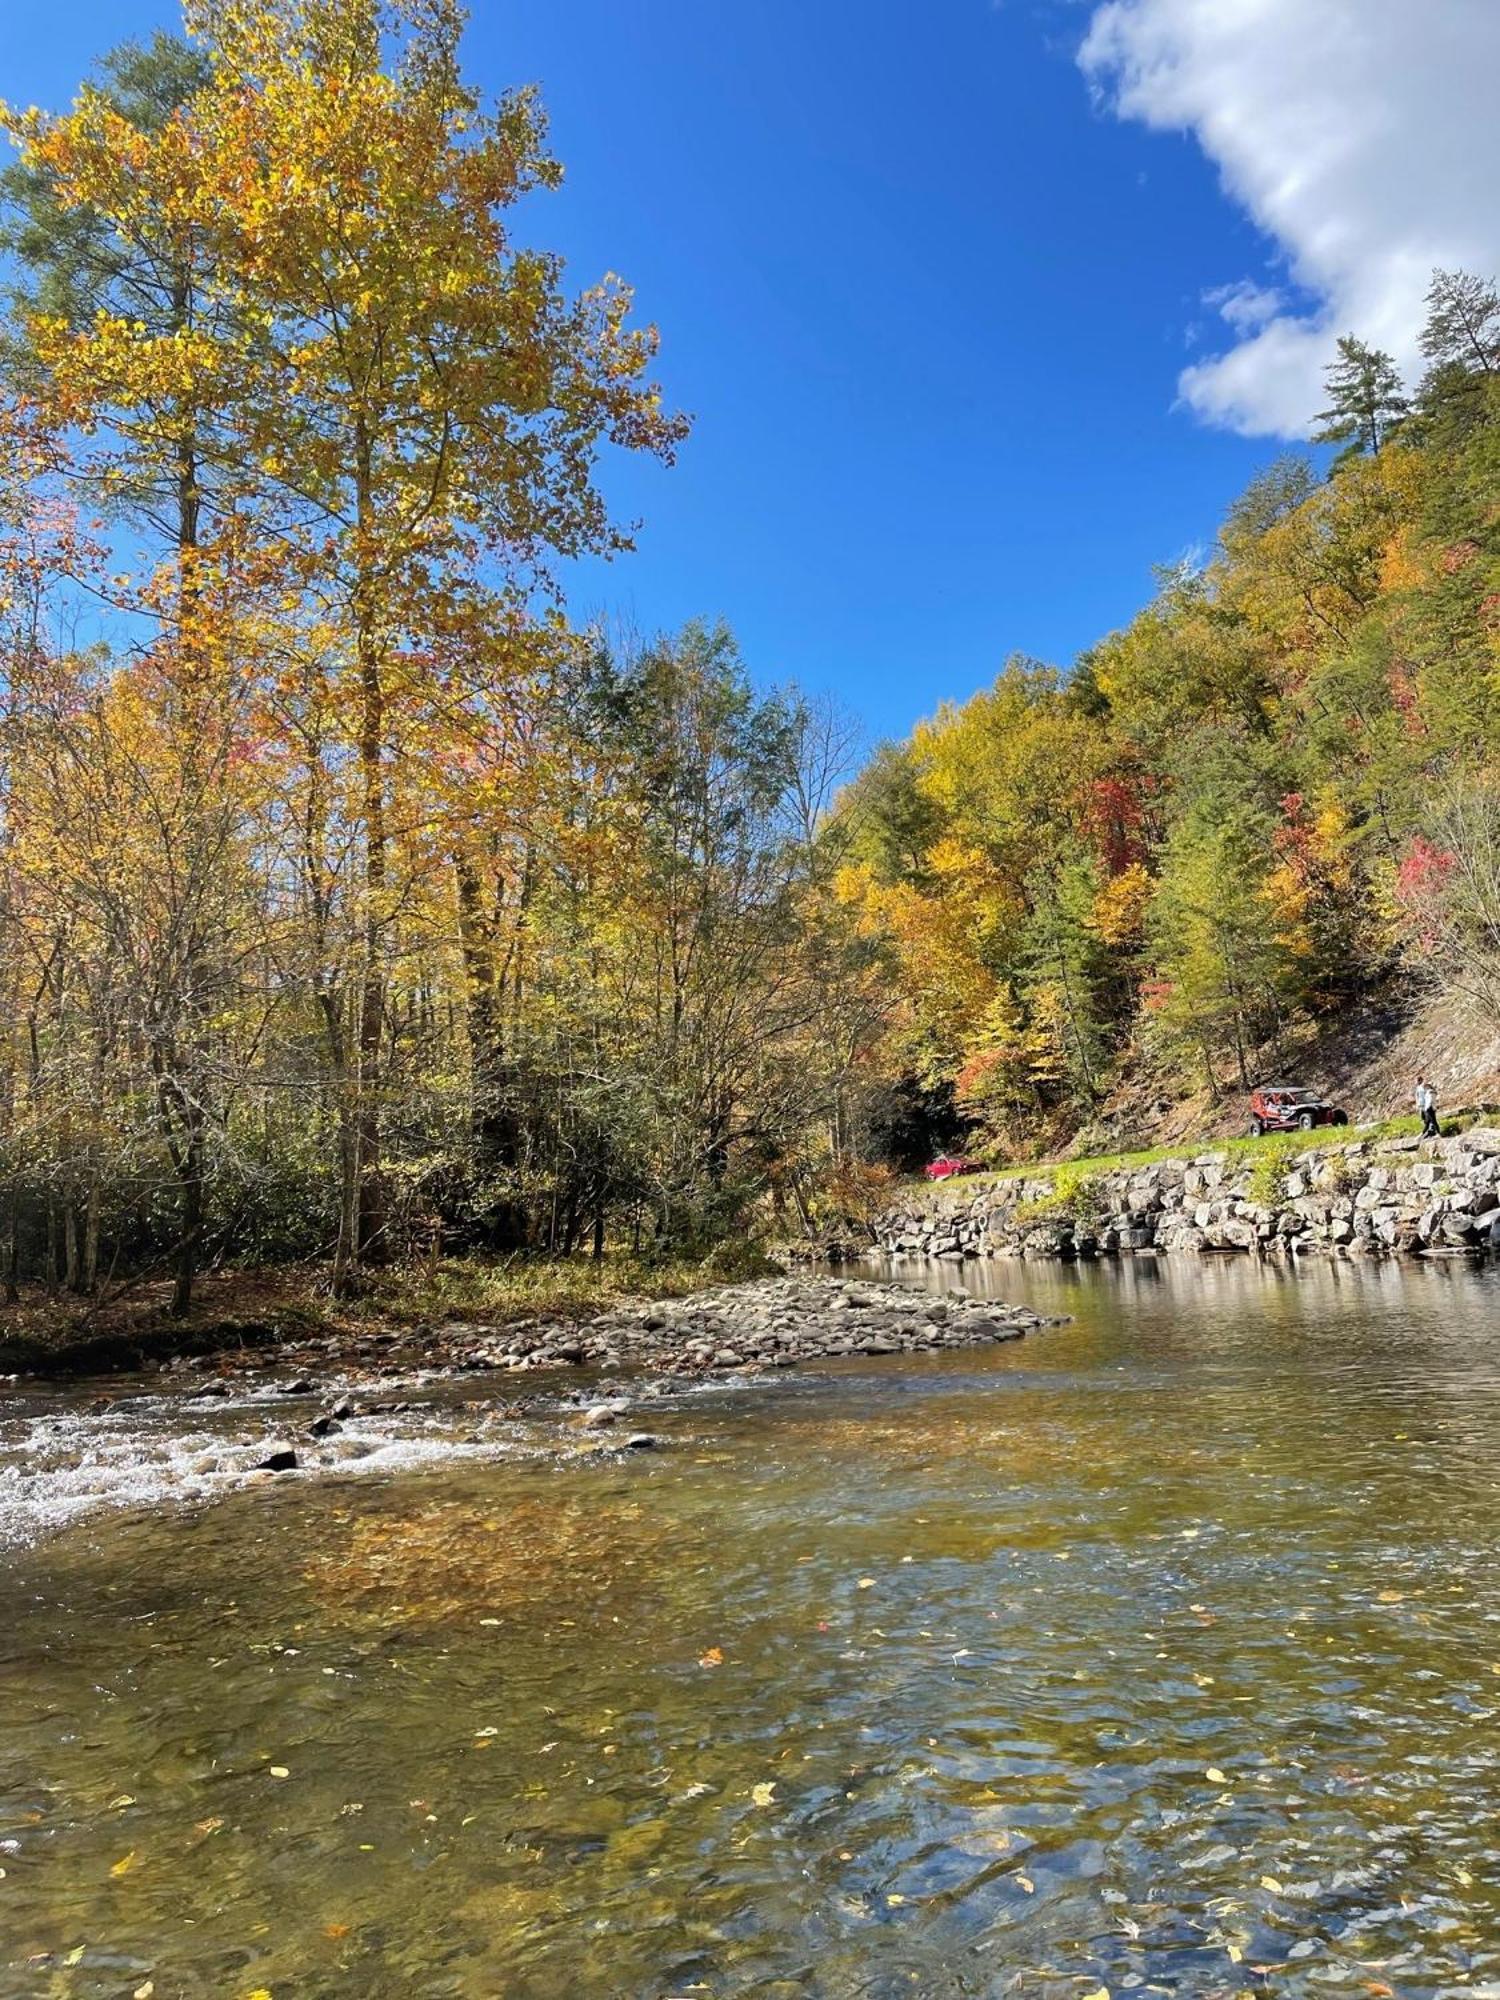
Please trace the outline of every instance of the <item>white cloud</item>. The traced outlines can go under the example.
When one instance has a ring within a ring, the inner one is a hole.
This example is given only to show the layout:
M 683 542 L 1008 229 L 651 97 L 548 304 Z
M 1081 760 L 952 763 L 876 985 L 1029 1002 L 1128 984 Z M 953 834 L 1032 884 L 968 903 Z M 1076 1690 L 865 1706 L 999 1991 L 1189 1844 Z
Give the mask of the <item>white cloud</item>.
M 1300 311 L 1281 293 L 1249 277 L 1206 296 L 1238 339 L 1227 351 L 1188 367 L 1178 381 L 1182 400 L 1204 419 L 1250 435 L 1303 436 L 1323 399 L 1322 376 L 1338 333 L 1350 332 L 1393 353 L 1414 374 L 1424 297 L 1434 265 L 1500 274 L 1500 118 L 1495 111 L 1495 82 L 1500 73 L 1500 0 L 1110 0 L 1095 10 L 1078 60 L 1094 86 L 1116 112 L 1157 129 L 1191 132 L 1218 169 L 1227 192 L 1275 242 L 1295 285 L 1309 303 Z
M 1284 295 L 1279 289 L 1260 285 L 1249 279 L 1214 288 L 1203 294 L 1203 303 L 1213 308 L 1234 332 L 1241 335 L 1253 335 L 1276 317 L 1284 303 Z

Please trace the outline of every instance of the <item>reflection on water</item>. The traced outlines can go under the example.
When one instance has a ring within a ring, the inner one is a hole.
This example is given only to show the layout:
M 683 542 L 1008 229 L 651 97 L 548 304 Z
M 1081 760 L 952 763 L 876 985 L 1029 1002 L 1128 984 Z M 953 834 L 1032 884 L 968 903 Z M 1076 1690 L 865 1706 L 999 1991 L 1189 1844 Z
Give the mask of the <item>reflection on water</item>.
M 474 1412 L 432 1413 L 426 1466 L 234 1491 L 210 1504 L 88 1516 L 11 1558 L 0 1647 L 7 1710 L 0 1769 L 0 1996 L 322 1996 L 856 1996 L 1122 1993 L 1500 1994 L 1500 1370 L 1492 1344 L 1500 1279 L 1468 1270 L 1264 1272 L 1243 1263 L 1171 1270 L 1143 1263 L 1113 1273 L 968 1266 L 968 1280 L 1075 1320 L 1010 1347 L 834 1366 L 668 1410 L 662 1455 L 565 1463 L 436 1451 L 472 1433 Z

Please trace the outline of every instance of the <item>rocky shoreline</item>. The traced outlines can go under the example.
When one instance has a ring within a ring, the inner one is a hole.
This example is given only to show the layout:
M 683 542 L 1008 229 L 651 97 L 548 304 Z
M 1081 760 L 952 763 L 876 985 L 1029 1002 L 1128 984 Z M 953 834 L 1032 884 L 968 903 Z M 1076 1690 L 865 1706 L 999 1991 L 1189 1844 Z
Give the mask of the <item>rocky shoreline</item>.
M 572 1318 L 524 1319 L 493 1327 L 467 1321 L 360 1333 L 352 1338 L 322 1335 L 278 1345 L 175 1358 L 163 1364 L 163 1372 L 208 1372 L 226 1384 L 238 1376 L 293 1371 L 289 1393 L 309 1393 L 314 1371 L 356 1369 L 378 1379 L 421 1369 L 430 1375 L 499 1372 L 515 1376 L 550 1370 L 645 1371 L 688 1377 L 792 1367 L 807 1360 L 920 1352 L 1014 1340 L 1049 1321 L 1029 1309 L 952 1292 L 941 1297 L 906 1286 L 811 1274 L 726 1285 L 685 1298 L 651 1301 Z
M 1089 1174 L 1067 1166 L 975 1184 L 961 1182 L 915 1191 L 875 1220 L 869 1245 L 895 1257 L 954 1259 L 1008 1256 L 1071 1259 L 1177 1252 L 1239 1252 L 1271 1257 L 1481 1257 L 1500 1250 L 1500 1128 L 1478 1126 L 1441 1139 L 1376 1138 L 1281 1150 L 1273 1139 L 1241 1152 L 1222 1148 Z

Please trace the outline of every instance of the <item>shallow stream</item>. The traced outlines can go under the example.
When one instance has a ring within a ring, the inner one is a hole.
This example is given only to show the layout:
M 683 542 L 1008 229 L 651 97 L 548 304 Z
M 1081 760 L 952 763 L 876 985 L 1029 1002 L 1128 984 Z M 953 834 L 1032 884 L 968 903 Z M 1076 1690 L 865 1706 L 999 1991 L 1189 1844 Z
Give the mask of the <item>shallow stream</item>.
M 1074 1320 L 1001 1348 L 830 1364 L 650 1401 L 660 1452 L 599 1454 L 557 1413 L 494 1417 L 485 1380 L 411 1387 L 412 1409 L 352 1425 L 346 1466 L 243 1486 L 219 1468 L 286 1430 L 285 1406 L 147 1394 L 0 1390 L 0 1997 L 176 2000 L 769 1996 L 816 2000 L 1144 1992 L 1500 1996 L 1500 1272 L 1319 1267 L 1301 1274 L 1219 1262 L 1103 1270 L 968 1266 L 972 1283 Z

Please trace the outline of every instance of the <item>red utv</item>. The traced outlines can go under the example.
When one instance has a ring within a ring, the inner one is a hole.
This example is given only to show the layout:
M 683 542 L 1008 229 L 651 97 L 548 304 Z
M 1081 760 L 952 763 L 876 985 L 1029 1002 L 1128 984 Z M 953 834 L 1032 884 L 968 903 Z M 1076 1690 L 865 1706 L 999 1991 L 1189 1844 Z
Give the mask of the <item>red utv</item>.
M 945 1154 L 932 1161 L 923 1171 L 929 1180 L 936 1181 L 979 1170 L 981 1162 L 959 1155 Z
M 1249 1130 L 1252 1136 L 1294 1130 L 1309 1130 L 1321 1126 L 1342 1126 L 1348 1123 L 1347 1113 L 1308 1089 L 1284 1085 L 1260 1087 L 1251 1093 Z

